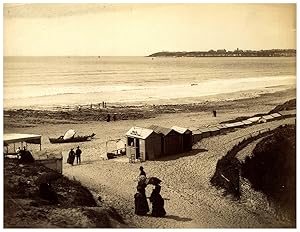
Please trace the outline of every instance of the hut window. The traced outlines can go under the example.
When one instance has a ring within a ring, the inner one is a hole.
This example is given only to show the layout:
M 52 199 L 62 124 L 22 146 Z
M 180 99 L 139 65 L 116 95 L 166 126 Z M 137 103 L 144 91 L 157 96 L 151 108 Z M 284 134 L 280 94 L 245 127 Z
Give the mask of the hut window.
M 127 142 L 128 146 L 134 146 L 134 138 L 128 137 L 128 144 Z

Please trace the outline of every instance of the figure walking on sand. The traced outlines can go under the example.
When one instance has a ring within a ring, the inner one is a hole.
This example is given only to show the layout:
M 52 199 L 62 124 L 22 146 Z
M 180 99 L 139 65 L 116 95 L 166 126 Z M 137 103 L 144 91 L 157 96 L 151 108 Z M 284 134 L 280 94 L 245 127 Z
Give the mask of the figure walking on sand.
M 143 174 L 142 176 L 140 176 L 138 181 L 137 192 L 134 196 L 135 202 L 135 214 L 140 215 L 142 216 L 147 214 L 150 211 L 146 195 L 146 191 L 145 189 L 147 185 L 145 182 L 146 182 L 146 178 Z
M 140 176 L 143 175 L 146 177 L 146 174 L 142 166 L 140 166 Z
M 75 153 L 76 159 L 76 163 L 79 164 L 81 163 L 81 155 L 82 151 L 80 150 L 79 146 L 78 146 Z
M 75 157 L 75 153 L 73 149 L 74 148 L 72 148 L 69 153 L 68 157 L 67 162 L 68 163 L 72 165 L 74 164 Z
M 162 217 L 166 215 L 166 212 L 164 208 L 164 200 L 160 194 L 161 186 L 158 184 L 156 184 L 150 197 L 150 201 L 152 204 L 152 211 L 151 215 L 155 217 Z
M 215 118 L 217 114 L 216 110 L 213 110 L 213 115 Z

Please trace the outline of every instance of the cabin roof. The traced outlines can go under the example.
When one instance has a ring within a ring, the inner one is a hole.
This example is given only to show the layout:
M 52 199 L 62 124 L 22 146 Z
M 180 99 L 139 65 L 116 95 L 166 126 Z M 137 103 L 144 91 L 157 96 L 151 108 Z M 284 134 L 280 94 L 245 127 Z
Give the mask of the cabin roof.
M 256 122 L 262 117 L 260 117 L 256 116 L 258 117 L 253 117 L 246 119 L 252 122 Z
M 3 139 L 6 144 L 21 142 L 25 142 L 29 143 L 33 140 L 39 140 L 39 143 L 41 143 L 41 135 L 31 134 L 25 134 L 11 133 L 7 133 L 9 134 L 4 134 Z
M 208 127 L 209 131 L 214 132 L 214 131 L 218 131 L 221 130 L 217 127 L 209 127 L 209 129 Z
M 174 129 L 168 128 L 167 128 L 155 125 L 152 125 L 148 128 L 159 134 L 167 135 Z
M 174 127 L 170 128 L 181 134 L 185 134 L 187 132 L 191 132 L 189 129 L 176 126 L 172 126 Z
M 270 115 L 265 115 L 261 117 L 267 120 L 275 119 L 274 118 L 274 117 Z
M 210 129 L 205 127 L 204 128 L 200 128 L 197 130 L 201 131 L 201 133 L 211 132 L 210 131 Z
M 216 126 L 218 127 L 216 128 L 219 128 L 221 130 L 222 129 L 226 129 L 228 127 L 224 124 L 220 124 Z
M 235 123 L 232 123 L 224 124 L 229 128 L 235 127 L 242 126 L 245 124 L 241 122 L 233 122 Z
M 151 135 L 154 131 L 152 129 L 137 127 L 132 127 L 126 134 L 126 136 L 134 137 L 138 138 L 145 139 Z
M 296 110 L 288 110 L 284 111 L 279 111 L 279 115 L 280 114 L 283 116 L 292 115 L 296 115 Z
M 252 124 L 252 121 L 248 120 L 243 120 L 242 123 L 246 125 Z
M 283 116 L 282 115 L 278 113 L 274 113 L 269 115 L 271 115 L 271 116 L 275 118 Z

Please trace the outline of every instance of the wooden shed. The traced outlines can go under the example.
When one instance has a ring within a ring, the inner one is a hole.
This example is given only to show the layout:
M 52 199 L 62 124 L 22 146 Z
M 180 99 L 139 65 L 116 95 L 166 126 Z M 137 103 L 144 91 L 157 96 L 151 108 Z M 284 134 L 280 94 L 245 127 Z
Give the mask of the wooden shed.
M 176 154 L 184 152 L 183 151 L 183 138 L 181 134 L 173 129 L 169 128 L 166 128 L 155 125 L 152 125 L 148 128 L 150 129 L 157 133 L 161 135 L 162 147 L 163 154 L 164 156 Z
M 147 128 L 136 127 L 132 127 L 126 134 L 127 139 L 126 154 L 131 162 L 133 162 L 136 160 L 146 161 L 147 160 L 153 160 L 156 158 L 160 157 L 162 153 L 162 142 L 161 135 L 160 135 L 152 130 Z
M 192 136 L 193 134 L 193 144 L 197 143 L 198 142 L 202 139 L 202 132 L 201 131 L 197 129 L 198 130 L 194 130 Z
M 220 134 L 220 129 L 217 127 L 210 127 L 208 128 L 210 132 L 210 135 L 213 136 Z
M 179 126 L 174 126 L 170 129 L 172 129 L 181 134 L 183 141 L 183 150 L 184 152 L 192 150 L 193 140 L 193 138 L 192 131 L 186 128 L 178 127 Z
M 285 117 L 289 117 L 296 116 L 296 110 L 287 110 L 283 111 L 279 111 L 278 113 L 283 116 Z
M 19 147 L 23 148 L 23 146 L 25 146 L 27 150 L 27 144 L 39 144 L 39 148 L 41 151 L 41 135 L 31 134 L 24 134 L 10 133 L 8 134 L 4 134 L 3 138 L 4 144 L 5 147 L 6 145 L 6 154 L 11 153 L 15 153 L 17 147 L 19 146 Z M 9 145 L 12 144 L 13 144 L 13 151 L 9 151 Z M 16 145 L 14 144 L 19 143 L 18 146 L 14 146 Z
M 205 127 L 198 129 L 201 133 L 201 138 L 206 138 L 211 136 L 211 132 L 209 128 Z

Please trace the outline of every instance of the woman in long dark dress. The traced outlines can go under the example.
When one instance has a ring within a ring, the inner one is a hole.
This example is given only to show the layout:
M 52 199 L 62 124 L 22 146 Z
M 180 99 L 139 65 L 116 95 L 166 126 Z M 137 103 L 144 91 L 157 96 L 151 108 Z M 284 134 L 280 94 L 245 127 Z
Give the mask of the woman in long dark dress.
M 139 184 L 137 187 L 137 192 L 134 196 L 135 200 L 135 214 L 143 216 L 147 214 L 148 211 L 149 213 L 149 208 L 146 196 L 145 190 L 146 184 Z
M 69 153 L 68 157 L 67 162 L 68 163 L 72 165 L 73 165 L 75 158 L 75 152 L 73 150 L 73 148 L 72 148 Z
M 151 215 L 155 217 L 162 217 L 166 215 L 166 212 L 164 208 L 164 200 L 160 194 L 161 186 L 157 184 L 150 197 L 150 201 L 152 204 L 152 211 Z

